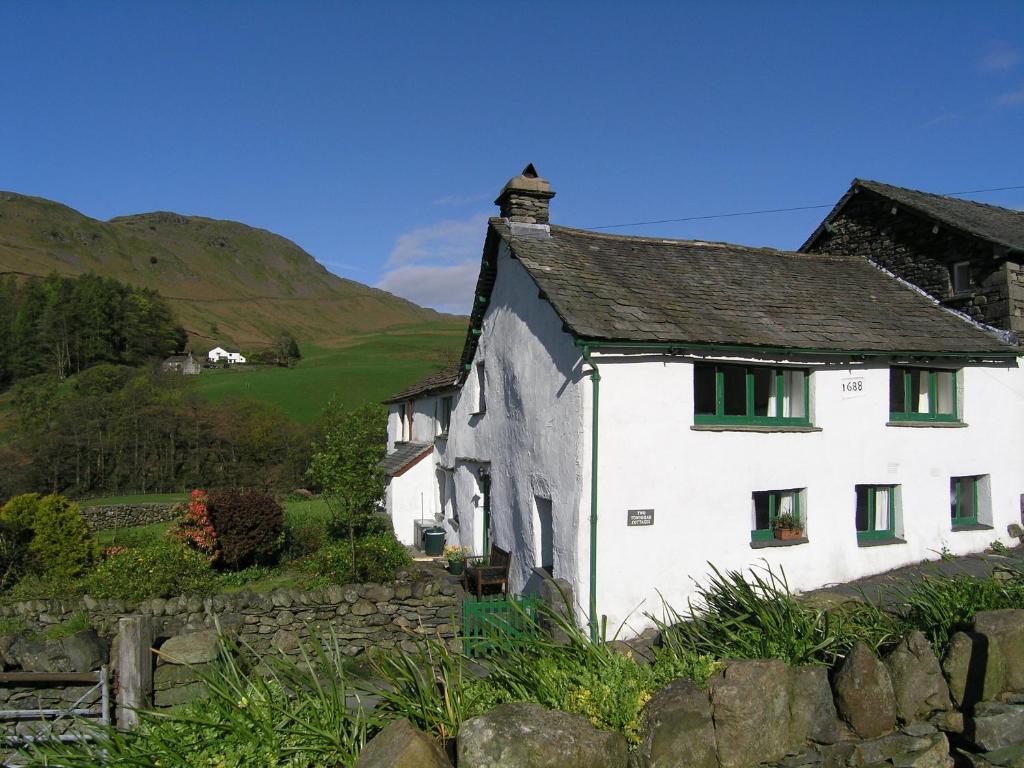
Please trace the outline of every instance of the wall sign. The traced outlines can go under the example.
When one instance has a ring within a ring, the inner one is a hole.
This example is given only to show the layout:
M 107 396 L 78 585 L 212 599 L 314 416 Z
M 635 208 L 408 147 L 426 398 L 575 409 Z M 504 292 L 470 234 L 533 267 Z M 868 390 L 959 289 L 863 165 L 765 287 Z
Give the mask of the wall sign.
M 635 509 L 631 510 L 627 510 L 627 526 L 649 526 L 653 525 L 654 509 Z
M 841 390 L 843 399 L 848 399 L 863 396 L 865 391 L 864 379 L 861 377 L 856 377 L 852 378 L 846 378 L 841 380 Z

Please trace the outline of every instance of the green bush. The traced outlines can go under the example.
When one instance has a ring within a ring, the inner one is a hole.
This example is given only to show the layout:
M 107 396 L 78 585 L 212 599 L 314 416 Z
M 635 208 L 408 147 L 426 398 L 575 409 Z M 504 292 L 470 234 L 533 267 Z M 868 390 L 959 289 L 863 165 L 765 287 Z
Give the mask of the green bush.
M 326 543 L 303 564 L 304 569 L 315 577 L 311 587 L 335 583 L 366 582 L 383 582 L 395 580 L 398 570 L 409 565 L 411 560 L 404 546 L 389 533 L 364 537 L 355 542 L 356 566 L 352 567 L 352 546 L 347 541 L 334 541 Z
M 129 549 L 107 557 L 81 580 L 80 589 L 93 597 L 139 600 L 155 597 L 167 597 L 190 593 L 206 594 L 212 590 L 216 582 L 216 575 L 203 555 L 187 548 L 176 542 L 161 541 L 141 549 Z
M 210 492 L 207 504 L 207 514 L 216 532 L 219 549 L 218 564 L 232 570 L 237 570 L 253 565 L 262 565 L 272 563 L 279 553 L 284 540 L 284 511 L 280 504 L 269 494 L 262 491 L 232 489 Z
M 42 498 L 39 493 L 28 493 L 11 498 L 0 510 L 0 520 L 13 522 L 30 529 L 34 527 L 35 518 Z
M 29 547 L 46 578 L 57 581 L 68 581 L 82 575 L 98 558 L 99 546 L 83 517 L 79 506 L 61 496 L 54 494 L 40 500 L 33 524 L 34 536 Z
M 0 591 L 7 590 L 24 576 L 34 570 L 34 561 L 29 548 L 33 535 L 32 529 L 14 520 L 0 519 Z

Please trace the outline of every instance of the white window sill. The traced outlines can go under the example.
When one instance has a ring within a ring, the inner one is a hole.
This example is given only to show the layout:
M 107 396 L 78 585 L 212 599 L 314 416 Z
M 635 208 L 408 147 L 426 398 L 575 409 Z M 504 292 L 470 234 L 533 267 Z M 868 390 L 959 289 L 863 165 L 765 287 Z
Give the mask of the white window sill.
M 812 426 L 762 425 L 696 424 L 689 428 L 694 431 L 717 432 L 742 432 L 765 433 L 802 433 L 821 432 L 823 428 Z
M 969 426 L 967 423 L 959 421 L 888 421 L 885 426 L 890 427 L 921 428 L 965 428 Z
M 800 538 L 787 540 L 776 539 L 750 540 L 750 546 L 753 549 L 783 547 L 796 546 L 809 543 L 809 539 L 805 536 Z

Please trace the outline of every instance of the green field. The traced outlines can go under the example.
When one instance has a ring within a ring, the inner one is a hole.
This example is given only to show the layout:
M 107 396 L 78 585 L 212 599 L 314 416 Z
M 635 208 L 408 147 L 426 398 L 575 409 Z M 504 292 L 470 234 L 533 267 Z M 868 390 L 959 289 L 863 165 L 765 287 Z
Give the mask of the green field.
M 302 423 L 312 423 L 333 397 L 346 406 L 356 406 L 369 402 L 378 402 L 457 359 L 464 340 L 464 331 L 452 329 L 451 323 L 363 336 L 356 344 L 339 348 L 320 347 L 309 344 L 302 344 L 303 359 L 293 368 L 239 365 L 226 369 L 205 370 L 197 379 L 198 392 L 214 402 L 234 397 L 257 399 L 278 404 L 289 416 Z

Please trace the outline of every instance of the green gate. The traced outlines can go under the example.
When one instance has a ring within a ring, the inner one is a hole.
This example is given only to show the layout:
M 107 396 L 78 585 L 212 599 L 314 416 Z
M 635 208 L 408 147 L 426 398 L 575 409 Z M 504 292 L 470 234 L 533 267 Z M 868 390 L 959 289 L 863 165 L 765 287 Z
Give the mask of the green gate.
M 525 595 L 486 595 L 480 598 L 470 597 L 462 601 L 462 633 L 465 651 L 471 655 L 480 655 L 490 652 L 504 643 L 515 643 L 522 639 L 536 636 L 538 632 L 537 613 L 540 597 Z

